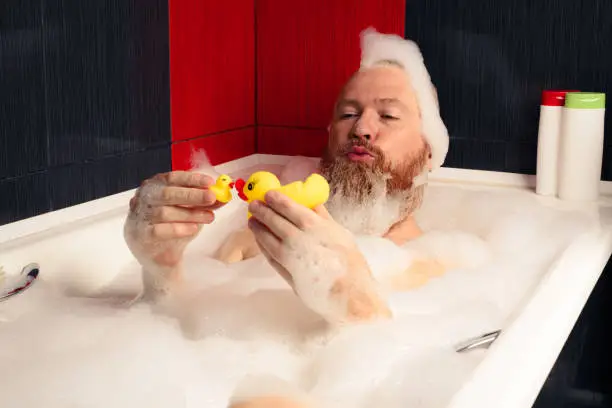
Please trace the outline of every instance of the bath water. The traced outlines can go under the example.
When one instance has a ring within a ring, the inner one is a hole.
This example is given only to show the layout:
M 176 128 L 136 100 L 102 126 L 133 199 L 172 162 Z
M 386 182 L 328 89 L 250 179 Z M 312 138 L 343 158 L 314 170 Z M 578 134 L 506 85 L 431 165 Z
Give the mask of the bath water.
M 207 235 L 192 244 L 185 259 L 185 274 L 190 283 L 172 304 L 155 307 L 144 303 L 127 304 L 120 296 L 80 297 L 64 293 L 63 288 L 39 282 L 23 294 L 0 304 L 0 353 L 0 400 L 3 408 L 130 407 L 190 407 L 207 408 L 226 407 L 229 401 L 270 393 L 314 400 L 318 407 L 443 407 L 487 353 L 484 349 L 458 355 L 452 347 L 461 341 L 488 331 L 507 328 L 524 301 L 570 242 L 590 225 L 581 215 L 544 207 L 529 195 L 521 192 L 478 192 L 454 187 L 430 186 L 417 217 L 426 234 L 400 248 L 377 237 L 358 237 L 358 242 L 390 303 L 394 320 L 329 329 L 316 314 L 307 309 L 260 256 L 231 266 L 203 257 L 201 243 Z M 415 290 L 394 293 L 385 282 L 416 259 L 431 256 L 452 267 L 447 272 Z M 116 281 L 115 288 L 137 292 L 140 286 L 139 268 L 135 267 Z

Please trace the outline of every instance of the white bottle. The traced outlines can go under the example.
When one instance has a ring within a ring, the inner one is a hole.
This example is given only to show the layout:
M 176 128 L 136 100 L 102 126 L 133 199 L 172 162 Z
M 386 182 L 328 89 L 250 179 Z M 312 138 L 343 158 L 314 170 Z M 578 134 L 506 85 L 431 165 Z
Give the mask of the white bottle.
M 562 117 L 565 100 L 565 96 L 567 92 L 578 92 L 576 91 L 554 90 L 544 90 L 542 93 L 539 121 L 537 155 L 536 178 L 536 194 L 548 196 L 556 196 L 557 192 L 558 166 L 559 144 Z
M 604 145 L 605 93 L 592 93 L 578 92 L 576 93 L 567 93 L 563 113 L 560 146 L 559 164 L 558 195 L 561 200 L 582 201 L 596 201 L 599 197 Z

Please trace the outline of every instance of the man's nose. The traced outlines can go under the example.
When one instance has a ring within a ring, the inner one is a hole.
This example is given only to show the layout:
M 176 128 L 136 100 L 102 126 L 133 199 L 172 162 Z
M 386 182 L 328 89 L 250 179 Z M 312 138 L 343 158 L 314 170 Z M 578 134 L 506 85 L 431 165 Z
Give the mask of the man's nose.
M 378 132 L 377 127 L 371 115 L 364 113 L 357 122 L 356 122 L 352 133 L 352 137 L 358 139 L 363 139 L 370 142 L 374 141 Z

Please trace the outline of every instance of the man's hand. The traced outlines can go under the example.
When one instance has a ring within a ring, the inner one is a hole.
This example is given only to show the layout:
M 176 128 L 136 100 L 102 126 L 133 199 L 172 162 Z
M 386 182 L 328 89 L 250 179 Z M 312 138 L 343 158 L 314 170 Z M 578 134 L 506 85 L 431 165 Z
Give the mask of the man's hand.
M 356 245 L 351 233 L 335 222 L 323 206 L 318 207 L 314 211 L 296 203 L 280 193 L 271 191 L 266 196 L 266 203 L 255 201 L 250 204 L 249 209 L 252 215 L 249 225 L 262 252 L 269 262 L 290 285 L 307 306 L 331 322 L 337 323 L 341 322 L 370 319 L 383 316 L 388 317 L 391 313 L 375 289 L 375 283 L 366 261 Z
M 211 223 L 214 219 L 213 210 L 220 207 L 213 192 L 209 191 L 208 187 L 214 184 L 215 180 L 209 176 L 192 172 L 176 171 L 157 175 L 143 183 L 130 202 L 130 212 L 126 221 L 124 232 L 127 244 L 134 255 L 143 266 L 154 266 L 172 269 L 179 264 L 186 246 L 199 232 L 202 225 Z

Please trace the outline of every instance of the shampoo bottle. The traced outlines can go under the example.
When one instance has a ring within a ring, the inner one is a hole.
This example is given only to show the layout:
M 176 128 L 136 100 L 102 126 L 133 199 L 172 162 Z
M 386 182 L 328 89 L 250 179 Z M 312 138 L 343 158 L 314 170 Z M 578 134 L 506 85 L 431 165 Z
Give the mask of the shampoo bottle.
M 536 175 L 536 194 L 550 196 L 557 196 L 557 190 L 558 166 L 559 144 L 562 117 L 565 101 L 565 95 L 569 92 L 578 92 L 576 91 L 554 90 L 545 90 L 542 94 L 539 122 L 538 137 Z
M 604 140 L 605 93 L 596 93 L 576 92 L 578 93 L 566 93 L 565 104 L 563 111 L 560 145 L 558 189 L 558 195 L 561 200 L 584 201 L 593 201 L 598 200 L 603 158 Z

